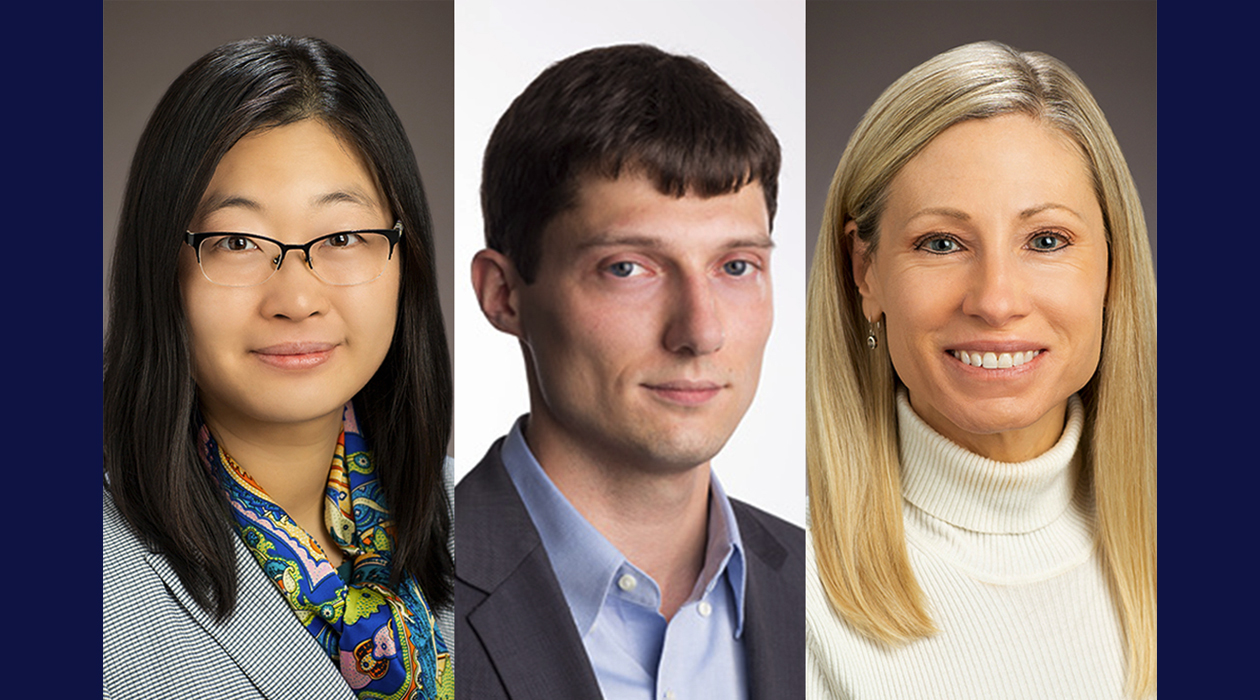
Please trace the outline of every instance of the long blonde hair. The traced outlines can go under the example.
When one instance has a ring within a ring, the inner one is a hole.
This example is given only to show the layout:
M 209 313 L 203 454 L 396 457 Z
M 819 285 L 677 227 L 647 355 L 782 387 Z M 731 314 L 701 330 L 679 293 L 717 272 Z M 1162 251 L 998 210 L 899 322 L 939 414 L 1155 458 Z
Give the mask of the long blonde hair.
M 868 324 L 852 274 L 852 244 L 843 233 L 850 220 L 871 251 L 878 242 L 878 224 L 890 183 L 901 167 L 942 131 L 962 121 L 1013 113 L 1026 114 L 1070 136 L 1086 153 L 1107 231 L 1110 271 L 1099 369 L 1080 392 L 1087 415 L 1082 442 L 1086 483 L 1092 488 L 1097 510 L 1097 538 L 1124 631 L 1127 653 L 1127 691 L 1135 698 L 1154 692 L 1156 681 L 1156 362 L 1155 276 L 1143 213 L 1130 172 L 1106 119 L 1084 84 L 1065 64 L 1043 53 L 1017 51 L 996 41 L 965 45 L 934 57 L 897 80 L 875 102 L 852 134 L 832 181 L 808 285 L 807 318 L 807 459 L 811 531 L 822 585 L 835 611 L 859 632 L 875 640 L 896 644 L 936 632 L 908 558 L 903 525 L 895 393 L 898 381 L 881 337 L 878 351 L 867 350 Z

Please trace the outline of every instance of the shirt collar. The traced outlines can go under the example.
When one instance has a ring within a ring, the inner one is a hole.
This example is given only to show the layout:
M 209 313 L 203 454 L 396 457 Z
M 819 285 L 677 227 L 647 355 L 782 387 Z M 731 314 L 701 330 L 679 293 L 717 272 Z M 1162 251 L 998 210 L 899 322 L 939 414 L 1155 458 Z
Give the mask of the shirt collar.
M 578 512 L 544 472 L 523 438 L 528 414 L 518 419 L 505 439 L 501 451 L 502 461 L 528 512 L 542 542 L 580 634 L 584 636 L 593 624 L 620 569 L 625 566 L 637 570 L 605 537 Z M 715 475 L 710 472 L 710 500 L 705 561 L 691 599 L 705 595 L 719 583 L 724 572 L 731 586 L 737 614 L 736 637 L 742 632 L 746 575 L 742 541 L 731 504 Z

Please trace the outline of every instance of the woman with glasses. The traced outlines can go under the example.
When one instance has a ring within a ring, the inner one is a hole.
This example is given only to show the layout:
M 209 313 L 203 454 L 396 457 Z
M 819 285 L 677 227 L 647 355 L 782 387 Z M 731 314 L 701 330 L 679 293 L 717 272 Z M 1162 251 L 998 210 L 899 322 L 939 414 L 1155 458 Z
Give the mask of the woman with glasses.
M 106 697 L 194 697 L 447 698 L 454 694 L 449 619 L 452 568 L 449 477 L 444 468 L 451 421 L 450 365 L 437 291 L 430 218 L 413 152 L 401 124 L 378 85 L 343 51 L 318 39 L 269 37 L 222 45 L 193 64 L 171 86 L 150 118 L 132 163 L 115 251 L 104 373 L 104 693 Z M 180 660 L 157 667 L 152 659 Z

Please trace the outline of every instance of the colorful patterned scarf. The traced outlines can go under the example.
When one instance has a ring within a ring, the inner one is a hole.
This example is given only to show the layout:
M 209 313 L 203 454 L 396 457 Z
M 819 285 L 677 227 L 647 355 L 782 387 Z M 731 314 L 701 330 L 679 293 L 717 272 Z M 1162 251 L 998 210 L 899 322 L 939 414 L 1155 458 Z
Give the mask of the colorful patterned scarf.
M 454 696 L 453 662 L 415 577 L 407 576 L 395 592 L 389 586 L 393 536 L 393 525 L 365 443 L 348 402 L 343 413 L 343 429 L 333 457 L 326 489 L 325 523 L 350 567 L 349 581 L 344 581 L 315 540 L 291 519 L 217 443 L 204 423 L 201 428 L 201 457 L 231 501 L 238 534 L 268 577 L 274 582 L 301 622 L 320 644 L 359 698 L 402 700 L 448 700 Z

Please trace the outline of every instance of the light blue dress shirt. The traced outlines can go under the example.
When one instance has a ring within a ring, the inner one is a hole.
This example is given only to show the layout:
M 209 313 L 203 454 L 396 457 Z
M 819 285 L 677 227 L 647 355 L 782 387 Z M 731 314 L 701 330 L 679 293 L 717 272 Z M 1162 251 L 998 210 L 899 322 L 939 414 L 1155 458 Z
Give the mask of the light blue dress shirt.
M 708 536 L 703 568 L 690 597 L 668 622 L 659 612 L 661 597 L 657 583 L 630 562 L 575 509 L 544 472 L 523 438 L 526 415 L 517 421 L 503 443 L 501 458 L 541 538 L 604 696 L 605 700 L 688 700 L 706 698 L 747 698 L 747 678 L 742 633 L 746 575 L 743 549 L 734 512 L 716 477 L 711 474 Z

